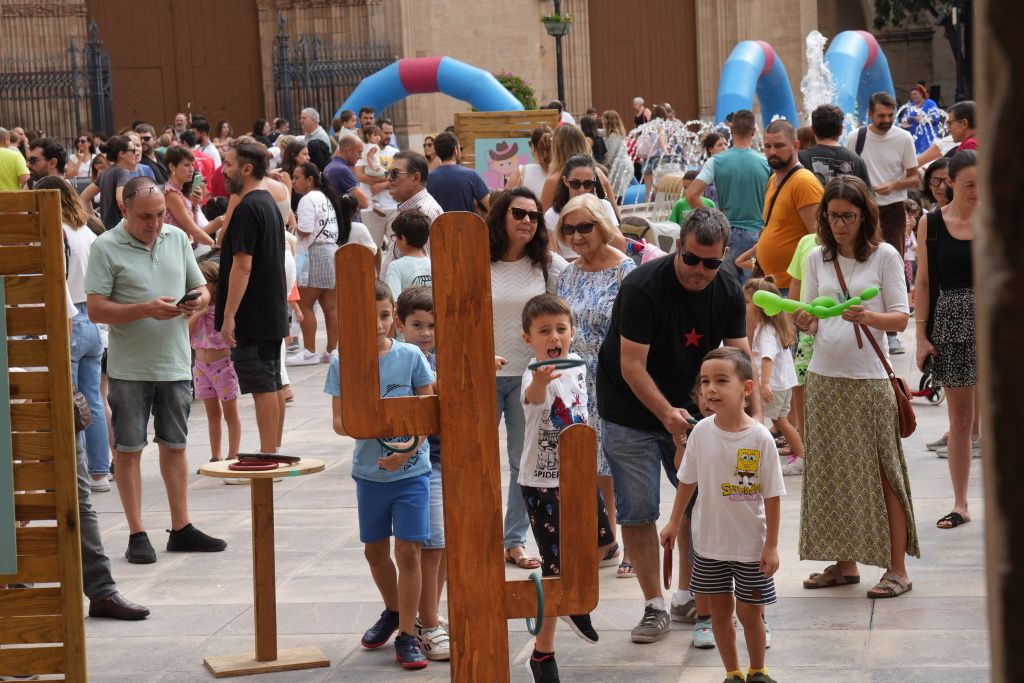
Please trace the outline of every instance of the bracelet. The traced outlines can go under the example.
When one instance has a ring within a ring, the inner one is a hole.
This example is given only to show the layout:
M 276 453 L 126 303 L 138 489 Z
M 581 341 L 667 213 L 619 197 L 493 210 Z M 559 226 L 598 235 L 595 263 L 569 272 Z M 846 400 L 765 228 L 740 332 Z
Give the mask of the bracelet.
M 927 323 L 927 319 L 915 319 L 915 322 L 919 324 L 925 324 Z

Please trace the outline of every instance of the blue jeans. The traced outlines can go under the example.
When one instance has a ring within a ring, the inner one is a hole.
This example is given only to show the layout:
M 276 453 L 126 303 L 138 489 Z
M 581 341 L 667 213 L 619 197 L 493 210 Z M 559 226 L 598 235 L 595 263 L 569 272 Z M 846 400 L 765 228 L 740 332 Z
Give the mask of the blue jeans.
M 635 526 L 656 522 L 659 516 L 660 500 L 660 477 L 662 468 L 675 488 L 678 484 L 674 464 L 675 446 L 668 432 L 639 430 L 614 423 L 602 419 L 604 446 L 611 470 L 615 493 L 618 523 L 623 526 Z
M 498 376 L 497 381 L 497 401 L 498 413 L 497 417 L 499 424 L 504 414 L 507 437 L 506 445 L 510 473 L 506 512 L 504 520 L 504 545 L 506 549 L 525 546 L 529 529 L 529 522 L 525 504 L 518 481 L 520 464 L 524 443 L 525 417 L 522 404 L 521 393 L 522 380 L 520 376 L 510 377 Z
M 79 314 L 72 320 L 71 347 L 72 381 L 86 398 L 92 415 L 92 422 L 84 432 L 85 443 L 89 473 L 93 475 L 109 475 L 110 459 L 107 424 L 104 406 L 100 391 L 101 363 L 103 349 L 97 326 L 88 319 L 85 303 L 75 304 Z
M 749 272 L 737 267 L 735 262 L 738 257 L 751 248 L 757 243 L 760 232 L 737 227 L 732 227 L 729 241 L 728 250 L 724 258 L 722 269 L 734 275 L 742 285 L 749 278 Z

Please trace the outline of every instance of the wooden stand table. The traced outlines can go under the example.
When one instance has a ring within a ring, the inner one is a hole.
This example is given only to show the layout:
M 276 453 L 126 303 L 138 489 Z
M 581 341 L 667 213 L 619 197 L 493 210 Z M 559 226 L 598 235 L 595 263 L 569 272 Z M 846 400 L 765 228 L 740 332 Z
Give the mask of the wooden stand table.
M 303 458 L 298 464 L 267 471 L 235 471 L 228 469 L 229 461 L 211 462 L 200 467 L 199 474 L 219 478 L 251 479 L 255 641 L 255 653 L 207 657 L 203 663 L 217 678 L 249 674 L 322 667 L 331 665 L 328 659 L 315 645 L 278 651 L 277 644 L 275 565 L 273 487 L 273 479 L 300 476 L 323 471 L 326 464 L 318 460 Z

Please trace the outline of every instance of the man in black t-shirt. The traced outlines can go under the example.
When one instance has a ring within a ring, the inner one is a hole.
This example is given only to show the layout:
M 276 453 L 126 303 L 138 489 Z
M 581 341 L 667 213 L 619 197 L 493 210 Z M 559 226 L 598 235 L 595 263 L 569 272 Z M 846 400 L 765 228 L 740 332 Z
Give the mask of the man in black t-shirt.
M 608 334 L 600 350 L 597 372 L 597 393 L 604 447 L 615 483 L 618 520 L 646 602 L 644 617 L 632 633 L 633 642 L 654 642 L 669 631 L 669 617 L 659 583 L 659 548 L 656 524 L 660 502 L 660 470 L 663 466 L 671 482 L 676 485 L 673 436 L 684 442 L 690 416 L 697 412 L 690 396 L 705 355 L 723 343 L 750 353 L 745 324 L 745 302 L 739 281 L 720 269 L 731 232 L 726 215 L 715 209 L 699 208 L 691 212 L 682 224 L 675 254 L 642 265 L 624 279 L 614 305 Z M 760 406 L 753 394 L 753 412 L 760 415 Z
M 798 155 L 800 164 L 814 173 L 824 188 L 837 175 L 854 175 L 864 181 L 866 185 L 871 186 L 866 166 L 861 157 L 841 144 L 840 140 L 843 130 L 844 115 L 841 109 L 832 104 L 825 104 L 816 108 L 811 114 L 811 126 L 817 144 L 806 150 L 799 150 Z
M 266 147 L 258 143 L 232 143 L 222 166 L 227 189 L 242 198 L 233 213 L 222 244 L 215 316 L 215 326 L 232 349 L 231 355 L 241 392 L 253 394 L 260 439 L 260 452 L 273 453 L 278 449 L 278 427 L 283 409 L 282 387 L 280 370 L 282 341 L 288 332 L 287 315 L 287 289 L 284 265 L 285 234 L 281 214 L 272 196 L 260 186 L 267 169 Z

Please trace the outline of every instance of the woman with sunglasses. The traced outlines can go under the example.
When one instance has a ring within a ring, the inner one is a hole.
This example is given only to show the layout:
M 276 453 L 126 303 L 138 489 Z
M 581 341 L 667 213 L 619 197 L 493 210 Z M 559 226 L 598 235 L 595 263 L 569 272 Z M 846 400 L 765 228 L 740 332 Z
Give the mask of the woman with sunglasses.
M 799 547 L 801 560 L 827 560 L 834 563 L 803 581 L 805 590 L 860 583 L 857 562 L 886 569 L 879 583 L 866 593 L 869 598 L 893 598 L 912 589 L 905 562 L 906 555 L 920 556 L 906 463 L 899 436 L 896 399 L 887 372 L 876 351 L 886 353 L 885 333 L 905 330 L 909 314 L 903 261 L 898 251 L 882 239 L 877 206 L 871 190 L 858 177 L 843 175 L 834 178 L 826 188 L 818 210 L 818 236 L 820 244 L 809 253 L 804 264 L 800 295 L 803 302 L 845 291 L 853 297 L 869 287 L 878 287 L 880 294 L 845 311 L 841 317 L 818 319 L 801 310 L 794 316 L 797 327 L 816 339 L 805 382 L 805 443 L 807 454 L 802 492 L 801 521 Z
M 434 147 L 435 135 L 429 134 L 424 137 L 423 146 L 423 153 L 428 162 L 428 170 L 431 171 L 441 166 L 441 161 L 436 153 Z
M 132 177 L 138 166 L 137 148 L 128 136 L 116 135 L 111 137 L 101 149 L 111 165 L 100 174 L 97 179 L 82 191 L 79 199 L 86 211 L 91 211 L 91 203 L 95 195 L 100 194 L 100 216 L 107 231 L 113 228 L 123 219 L 123 187 Z
M 560 176 L 560 182 L 555 191 L 552 206 L 545 213 L 544 219 L 550 233 L 549 245 L 552 251 L 556 251 L 565 259 L 570 261 L 578 257 L 569 244 L 561 240 L 555 228 L 559 215 L 570 199 L 584 195 L 593 195 L 598 199 L 612 228 L 611 246 L 625 253 L 626 246 L 625 239 L 618 226 L 619 222 L 612 205 L 606 198 L 605 191 L 600 182 L 597 167 L 592 156 L 588 154 L 573 155 L 566 161 Z
M 92 159 L 96 156 L 96 152 L 90 133 L 80 133 L 76 138 L 74 154 L 70 155 L 67 162 L 66 177 L 70 179 L 85 179 L 90 178 L 91 165 Z
M 522 311 L 528 300 L 539 293 L 554 293 L 558 278 L 566 266 L 566 261 L 548 249 L 548 236 L 539 202 L 534 194 L 526 187 L 516 187 L 500 193 L 494 198 L 487 219 L 490 249 L 492 310 L 496 359 L 498 420 L 505 419 L 509 476 L 508 502 L 504 523 L 505 560 L 527 570 L 540 567 L 540 558 L 527 556 L 525 546 L 529 525 L 525 505 L 518 482 L 519 469 L 524 443 L 525 417 L 521 399 L 522 377 L 532 356 L 532 351 L 522 338 Z
M 610 525 L 614 531 L 616 523 L 616 510 L 610 468 L 601 445 L 596 383 L 598 353 L 608 331 L 613 305 L 624 277 L 637 266 L 635 262 L 610 243 L 621 234 L 609 215 L 607 203 L 591 193 L 582 193 L 569 199 L 556 219 L 555 234 L 559 242 L 579 257 L 568 265 L 557 280 L 556 293 L 569 304 L 572 315 L 574 337 L 571 350 L 587 362 L 588 422 L 598 435 L 597 457 L 598 471 L 598 487 L 604 499 Z M 618 576 L 632 576 L 632 566 L 624 555 L 620 557 L 616 545 L 602 560 L 602 566 L 612 565 L 620 560 Z
M 557 127 L 552 136 L 550 163 L 548 169 L 548 177 L 544 184 L 540 199 L 542 207 L 546 210 L 552 206 L 555 194 L 561 182 L 562 172 L 567 161 L 575 155 L 589 155 L 590 151 L 586 138 L 578 127 L 571 125 Z M 601 183 L 604 192 L 603 197 L 612 200 L 612 206 L 617 211 L 610 183 L 604 173 L 599 168 L 597 176 Z

